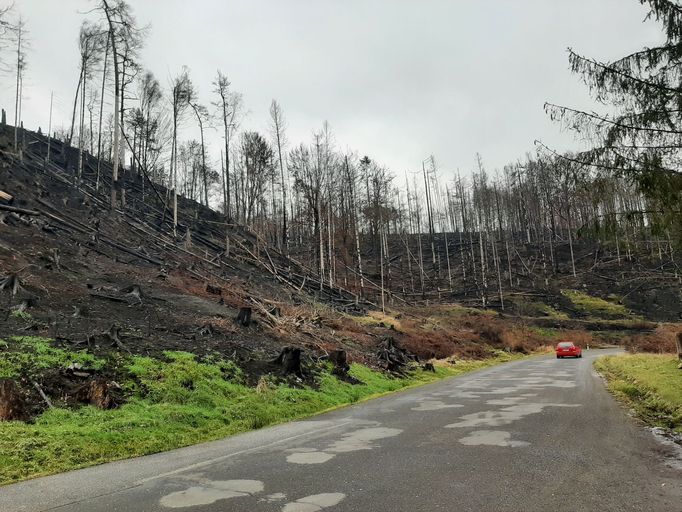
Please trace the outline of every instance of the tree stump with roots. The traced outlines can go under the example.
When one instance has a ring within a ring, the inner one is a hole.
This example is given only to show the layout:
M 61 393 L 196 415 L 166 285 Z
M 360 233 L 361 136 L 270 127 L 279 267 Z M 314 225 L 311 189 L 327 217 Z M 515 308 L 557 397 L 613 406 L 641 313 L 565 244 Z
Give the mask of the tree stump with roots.
M 277 358 L 272 363 L 282 367 L 284 375 L 295 375 L 300 378 L 303 378 L 301 362 L 301 349 L 296 347 L 285 347 Z

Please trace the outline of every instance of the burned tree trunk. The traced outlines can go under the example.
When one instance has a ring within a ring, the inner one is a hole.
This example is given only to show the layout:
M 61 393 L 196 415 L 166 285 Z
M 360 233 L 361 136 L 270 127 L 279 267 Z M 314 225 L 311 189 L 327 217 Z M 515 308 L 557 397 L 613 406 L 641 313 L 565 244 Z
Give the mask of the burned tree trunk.
M 248 307 L 241 307 L 236 318 L 236 323 L 244 327 L 247 327 L 251 325 L 252 308 Z
M 302 378 L 301 355 L 302 352 L 300 348 L 294 347 L 285 347 L 277 358 L 272 363 L 282 367 L 284 375 L 295 375 L 300 378 Z
M 342 350 L 334 350 L 329 353 L 329 360 L 333 365 L 333 374 L 341 376 L 346 376 L 349 370 L 350 370 L 350 366 L 347 361 L 347 355 L 346 351 Z
M 15 381 L 11 379 L 0 379 L 0 421 L 5 421 L 22 420 L 25 416 L 25 404 L 19 388 Z
M 403 373 L 406 365 L 410 362 L 415 361 L 415 357 L 406 350 L 400 347 L 393 337 L 387 337 L 382 341 L 377 353 L 377 357 L 380 363 L 387 371 L 399 373 Z

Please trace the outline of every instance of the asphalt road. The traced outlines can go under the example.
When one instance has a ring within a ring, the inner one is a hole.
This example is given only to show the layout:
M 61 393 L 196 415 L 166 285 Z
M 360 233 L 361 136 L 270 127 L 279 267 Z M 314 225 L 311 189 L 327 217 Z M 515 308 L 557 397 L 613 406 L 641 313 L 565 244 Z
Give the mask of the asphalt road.
M 592 358 L 605 352 L 591 351 L 582 359 L 531 358 L 458 377 L 322 415 L 308 421 L 292 423 L 197 446 L 40 479 L 0 488 L 0 511 L 138 512 L 165 511 L 403 512 L 424 511 L 545 511 L 682 511 L 682 471 L 665 464 L 666 448 L 635 422 L 613 400 L 591 368 Z

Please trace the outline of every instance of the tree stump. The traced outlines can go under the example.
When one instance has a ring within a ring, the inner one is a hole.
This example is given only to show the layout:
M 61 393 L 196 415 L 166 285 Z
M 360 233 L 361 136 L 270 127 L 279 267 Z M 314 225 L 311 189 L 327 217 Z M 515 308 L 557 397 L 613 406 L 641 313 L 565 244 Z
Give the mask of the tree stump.
M 247 327 L 251 325 L 251 321 L 252 309 L 249 307 L 241 307 L 236 318 L 236 322 L 243 327 Z
M 88 403 L 101 409 L 110 409 L 116 406 L 110 391 L 110 386 L 106 379 L 100 377 L 92 379 L 88 382 L 86 392 L 86 398 Z
M 284 375 L 288 375 L 293 374 L 301 378 L 303 377 L 301 363 L 301 349 L 296 347 L 285 347 L 277 358 L 272 362 L 275 364 L 282 367 Z
M 346 351 L 342 350 L 334 350 L 329 353 L 329 360 L 333 365 L 333 374 L 343 376 L 347 375 L 348 371 L 350 370 L 350 366 L 347 361 L 347 355 Z
M 423 371 L 427 371 L 435 373 L 436 371 L 434 366 L 433 363 L 428 362 L 423 365 Z
M 214 286 L 208 283 L 206 285 L 206 290 L 209 294 L 218 295 L 222 295 L 222 288 L 218 286 Z
M 19 388 L 15 381 L 11 379 L 0 379 L 0 421 L 5 421 L 22 420 L 25 416 L 25 404 Z
M 679 362 L 678 369 L 682 369 L 682 332 L 678 332 L 676 338 L 676 346 L 678 358 Z
M 404 371 L 404 367 L 410 362 L 415 361 L 415 357 L 399 346 L 397 342 L 391 337 L 387 337 L 382 340 L 377 354 L 377 358 L 382 366 L 388 371 L 392 372 L 401 373 Z

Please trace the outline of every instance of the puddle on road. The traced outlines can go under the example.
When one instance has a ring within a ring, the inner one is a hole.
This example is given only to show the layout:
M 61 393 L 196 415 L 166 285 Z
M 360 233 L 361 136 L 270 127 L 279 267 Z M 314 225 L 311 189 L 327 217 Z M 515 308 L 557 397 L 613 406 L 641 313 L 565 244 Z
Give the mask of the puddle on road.
M 491 446 L 514 447 L 521 447 L 528 446 L 530 443 L 523 441 L 512 440 L 510 432 L 495 430 L 479 430 L 481 431 L 476 431 L 465 437 L 459 440 L 460 443 L 469 446 L 486 445 Z
M 332 459 L 337 453 L 344 453 L 362 450 L 369 450 L 374 448 L 373 442 L 386 438 L 396 436 L 403 432 L 401 429 L 378 427 L 370 427 L 357 430 L 344 435 L 341 439 L 332 443 L 320 451 L 308 448 L 301 448 L 287 457 L 287 462 L 298 464 L 319 464 L 324 463 Z
M 193 486 L 185 490 L 171 493 L 161 498 L 160 503 L 163 507 L 170 508 L 180 508 L 193 507 L 212 504 L 217 501 L 231 498 L 248 496 L 257 493 L 262 492 L 264 488 L 263 482 L 255 480 L 229 480 L 227 481 L 208 481 L 199 486 Z
M 323 493 L 325 494 L 320 494 L 308 496 L 287 504 L 282 508 L 282 512 L 317 512 L 326 508 L 334 506 L 340 503 L 347 496 L 342 493 Z
M 488 426 L 495 427 L 510 424 L 523 418 L 529 415 L 541 413 L 545 408 L 552 407 L 580 407 L 580 404 L 535 403 L 530 403 L 526 404 L 518 404 L 498 410 L 484 411 L 465 415 L 461 417 L 459 422 L 453 423 L 445 426 L 445 428 L 459 428 Z

